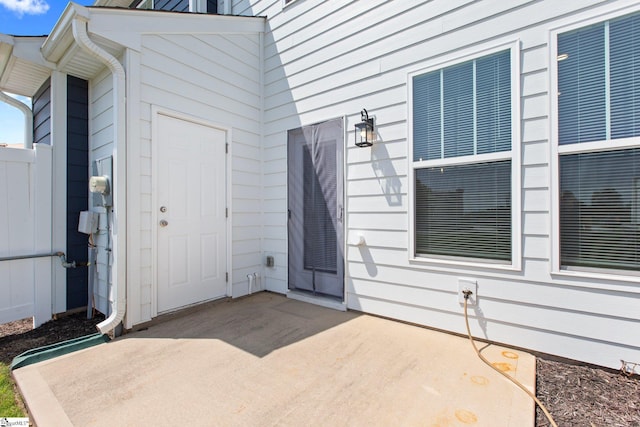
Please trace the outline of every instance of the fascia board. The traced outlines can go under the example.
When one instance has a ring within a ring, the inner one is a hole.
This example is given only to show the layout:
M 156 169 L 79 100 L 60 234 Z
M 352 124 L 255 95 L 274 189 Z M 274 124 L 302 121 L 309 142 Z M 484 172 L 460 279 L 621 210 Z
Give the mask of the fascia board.
M 69 3 L 54 26 L 50 34 L 44 42 L 41 48 L 42 54 L 45 59 L 51 62 L 57 62 L 67 49 L 74 42 L 71 28 L 73 19 L 78 16 L 89 19 L 89 12 L 87 8 L 73 3 Z
M 265 24 L 264 18 L 246 17 L 234 17 L 188 13 L 171 13 L 139 10 L 90 9 L 89 32 L 117 43 L 124 47 L 137 51 L 141 51 L 141 35 L 146 34 L 250 34 L 264 32 Z
M 0 33 L 0 45 L 7 44 L 5 45 L 13 46 L 14 42 L 14 36 L 9 35 Z
M 14 44 L 13 37 L 4 34 L 0 34 L 0 79 L 5 71 L 11 57 Z
M 91 32 L 116 41 L 115 34 L 125 32 L 144 34 L 203 34 L 260 33 L 265 31 L 265 17 L 246 17 L 191 13 L 178 13 L 159 11 L 124 9 L 110 9 L 90 8 L 91 15 L 90 28 Z

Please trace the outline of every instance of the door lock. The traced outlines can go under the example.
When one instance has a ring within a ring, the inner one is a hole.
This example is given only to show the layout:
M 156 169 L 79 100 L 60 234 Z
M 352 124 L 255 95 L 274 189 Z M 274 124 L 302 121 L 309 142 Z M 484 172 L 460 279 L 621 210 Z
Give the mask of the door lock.
M 166 227 L 168 224 L 169 223 L 165 220 L 161 220 L 159 223 L 160 226 L 162 227 Z
M 164 206 L 161 206 L 160 208 L 160 212 L 165 213 L 167 210 L 168 209 Z

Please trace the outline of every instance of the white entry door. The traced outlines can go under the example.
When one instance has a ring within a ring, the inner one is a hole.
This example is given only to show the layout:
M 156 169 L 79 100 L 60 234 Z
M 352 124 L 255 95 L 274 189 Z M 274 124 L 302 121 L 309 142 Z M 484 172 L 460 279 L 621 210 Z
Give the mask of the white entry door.
M 158 113 L 157 117 L 157 195 L 155 208 L 157 212 L 157 298 L 158 312 L 164 312 L 188 305 L 227 296 L 226 273 L 227 256 L 226 249 L 226 131 Z

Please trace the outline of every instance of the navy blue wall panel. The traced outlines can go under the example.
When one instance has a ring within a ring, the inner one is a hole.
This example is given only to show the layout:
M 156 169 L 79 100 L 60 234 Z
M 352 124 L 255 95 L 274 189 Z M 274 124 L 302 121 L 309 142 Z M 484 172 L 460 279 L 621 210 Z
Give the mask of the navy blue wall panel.
M 155 0 L 154 3 L 154 10 L 161 10 L 183 12 L 189 12 L 189 0 Z
M 51 130 L 51 87 L 50 78 L 44 83 L 32 98 L 33 124 L 33 129 L 34 133 L 32 142 L 51 145 L 51 140 L 50 136 Z
M 217 14 L 217 1 L 215 0 L 207 0 L 207 13 L 212 14 Z
M 88 85 L 87 81 L 68 75 L 67 82 L 67 255 L 68 259 L 87 263 L 87 246 L 88 236 L 77 231 L 79 216 L 80 212 L 88 209 L 88 181 L 89 177 L 88 152 Z M 67 270 L 67 310 L 87 306 L 88 269 L 84 267 Z

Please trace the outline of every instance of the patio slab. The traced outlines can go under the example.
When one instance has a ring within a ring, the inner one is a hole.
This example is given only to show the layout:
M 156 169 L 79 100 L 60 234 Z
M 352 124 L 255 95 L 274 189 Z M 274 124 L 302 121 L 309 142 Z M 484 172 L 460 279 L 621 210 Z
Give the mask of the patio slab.
M 460 337 L 355 312 L 340 312 L 268 293 L 260 293 L 247 298 L 216 304 L 127 335 L 111 342 L 15 370 L 13 374 L 36 426 L 140 426 L 187 425 L 244 426 L 504 426 L 525 427 L 534 425 L 534 404 L 528 396 L 479 360 L 467 340 Z M 484 347 L 483 354 L 496 365 L 508 371 L 533 392 L 535 385 L 535 358 L 523 351 L 490 345 Z

